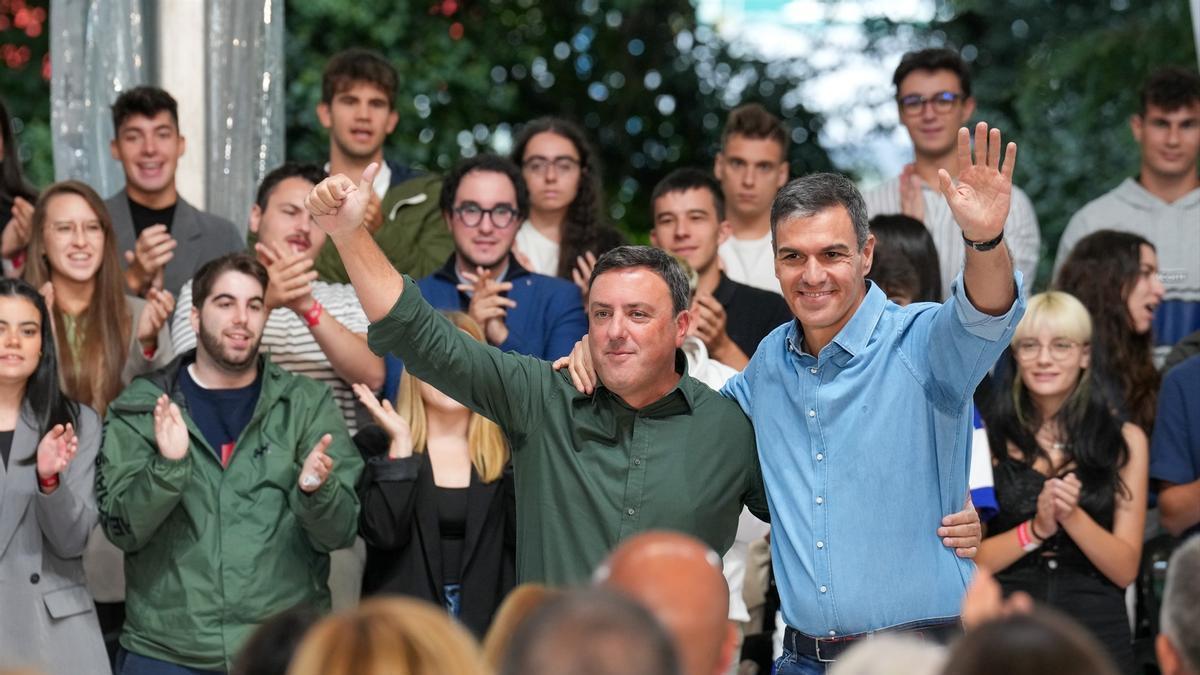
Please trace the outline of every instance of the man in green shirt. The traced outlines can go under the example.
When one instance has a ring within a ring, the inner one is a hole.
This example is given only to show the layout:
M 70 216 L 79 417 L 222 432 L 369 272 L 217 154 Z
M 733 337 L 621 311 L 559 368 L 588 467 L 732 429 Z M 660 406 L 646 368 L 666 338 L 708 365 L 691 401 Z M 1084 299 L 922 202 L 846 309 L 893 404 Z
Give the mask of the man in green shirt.
M 313 189 L 305 203 L 319 225 L 329 233 L 345 264 L 371 325 L 368 342 L 377 353 L 394 352 L 416 376 L 501 425 L 511 445 L 517 485 L 518 581 L 569 584 L 583 581 L 620 540 L 651 528 L 677 530 L 697 537 L 718 552 L 729 550 L 743 503 L 764 521 L 768 515 L 751 425 L 738 406 L 687 375 L 680 347 L 689 327 L 687 282 L 679 266 L 664 252 L 647 247 L 622 247 L 602 257 L 593 271 L 588 310 L 591 354 L 601 384 L 590 396 L 577 391 L 566 372 L 555 372 L 549 363 L 495 349 L 472 340 L 424 302 L 414 281 L 397 272 L 361 224 L 376 169 L 372 164 L 357 184 L 343 175 L 332 176 Z

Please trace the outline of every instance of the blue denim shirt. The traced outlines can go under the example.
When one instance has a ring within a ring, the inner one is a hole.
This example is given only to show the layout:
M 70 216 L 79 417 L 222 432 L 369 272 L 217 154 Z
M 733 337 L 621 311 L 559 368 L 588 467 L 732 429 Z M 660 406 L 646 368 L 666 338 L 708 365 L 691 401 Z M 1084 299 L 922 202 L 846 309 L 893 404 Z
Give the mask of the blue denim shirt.
M 1008 343 L 1024 310 L 1025 298 L 1020 294 L 1006 315 L 995 317 L 980 312 L 968 302 L 960 273 L 945 304 L 895 305 L 873 283 L 850 321 L 816 357 L 805 353 L 796 320 L 779 327 L 764 339 L 746 369 L 728 381 L 721 393 L 738 401 L 754 425 L 772 520 L 772 558 L 786 624 L 812 636 L 842 635 L 876 630 L 916 620 L 955 616 L 975 566 L 943 546 L 935 531 L 944 515 L 961 509 L 967 496 L 971 426 L 970 403 L 975 388 Z M 1021 290 L 1021 275 L 1015 272 L 1016 288 Z

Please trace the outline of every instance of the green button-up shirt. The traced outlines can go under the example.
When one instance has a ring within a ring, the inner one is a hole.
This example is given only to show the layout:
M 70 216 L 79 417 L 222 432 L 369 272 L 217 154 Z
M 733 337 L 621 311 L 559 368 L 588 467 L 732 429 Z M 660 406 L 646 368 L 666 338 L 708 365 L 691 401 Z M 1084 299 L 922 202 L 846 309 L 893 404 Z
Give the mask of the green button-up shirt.
M 637 411 L 602 386 L 592 395 L 579 394 L 565 372 L 555 372 L 549 363 L 531 357 L 503 352 L 478 342 L 460 330 L 422 299 L 416 283 L 406 276 L 404 292 L 389 314 L 369 327 L 369 343 L 375 354 L 394 353 L 414 375 L 500 425 L 513 451 L 517 521 L 517 580 L 567 585 L 587 580 L 595 566 L 623 539 L 646 530 L 667 529 L 692 534 L 723 555 L 733 543 L 743 503 L 765 521 L 768 512 L 751 425 L 737 403 L 724 398 L 685 373 L 672 392 Z

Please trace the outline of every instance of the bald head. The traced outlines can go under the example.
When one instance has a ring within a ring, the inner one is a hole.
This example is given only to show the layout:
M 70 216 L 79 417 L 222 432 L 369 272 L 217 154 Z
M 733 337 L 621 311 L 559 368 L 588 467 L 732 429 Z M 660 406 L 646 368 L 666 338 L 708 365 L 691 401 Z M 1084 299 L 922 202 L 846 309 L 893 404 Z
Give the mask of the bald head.
M 721 570 L 721 557 L 694 537 L 674 532 L 647 532 L 629 539 L 614 551 L 596 573 L 596 583 L 621 591 L 645 606 L 667 630 L 676 646 L 686 675 L 711 675 L 727 670 L 735 637 L 734 631 L 728 620 L 729 590 Z

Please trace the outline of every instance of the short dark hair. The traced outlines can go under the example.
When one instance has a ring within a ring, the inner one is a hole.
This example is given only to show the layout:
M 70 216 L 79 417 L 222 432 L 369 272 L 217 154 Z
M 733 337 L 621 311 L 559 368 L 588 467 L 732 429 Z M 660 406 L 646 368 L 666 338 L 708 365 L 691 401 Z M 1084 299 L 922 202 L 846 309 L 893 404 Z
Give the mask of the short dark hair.
M 328 105 L 338 93 L 350 87 L 355 83 L 366 83 L 376 86 L 384 92 L 390 107 L 394 109 L 394 101 L 398 85 L 398 73 L 389 61 L 376 51 L 363 48 L 351 48 L 334 55 L 326 64 L 322 77 L 321 101 Z
M 687 309 L 690 292 L 687 276 L 674 257 L 662 250 L 654 247 L 636 245 L 625 245 L 614 248 L 600 256 L 593 268 L 589 283 L 589 289 L 601 274 L 614 270 L 641 267 L 645 267 L 659 276 L 667 284 L 672 301 L 673 309 L 676 315 Z
M 322 167 L 309 163 L 287 162 L 269 172 L 262 180 L 257 190 L 255 202 L 259 209 L 265 211 L 271 195 L 275 189 L 280 183 L 289 178 L 298 177 L 316 185 L 326 178 L 328 174 Z
M 664 195 L 677 192 L 684 192 L 695 189 L 703 189 L 709 191 L 712 196 L 718 221 L 723 221 L 725 217 L 725 200 L 720 184 L 709 172 L 697 168 L 685 167 L 673 171 L 656 184 L 650 198 L 652 209 L 657 200 Z
M 1100 642 L 1071 618 L 1052 609 L 1039 606 L 1031 614 L 1018 614 L 988 622 L 968 632 L 953 645 L 942 673 L 946 675 L 1006 675 L 1010 673 L 1023 673 L 1031 675 L 1115 675 L 1118 671 Z
M 779 190 L 772 204 L 770 218 L 770 226 L 773 249 L 778 250 L 777 231 L 779 222 L 794 217 L 808 217 L 834 206 L 841 206 L 846 209 L 854 227 L 858 249 L 862 250 L 870 233 L 865 203 L 861 194 L 853 183 L 843 175 L 834 173 L 815 173 L 795 179 Z
M 880 214 L 869 220 L 870 231 L 876 238 L 871 278 L 883 285 L 874 275 L 884 250 L 894 250 L 907 261 L 918 278 L 913 299 L 918 302 L 941 302 L 943 298 L 939 255 L 932 236 L 922 222 L 903 214 Z
M 1139 104 L 1138 115 L 1146 114 L 1148 105 L 1153 105 L 1167 112 L 1171 112 L 1200 101 L 1200 75 L 1194 70 L 1178 66 L 1167 66 L 1154 71 L 1144 82 L 1139 92 Z
M 957 51 L 946 48 L 930 48 L 922 50 L 905 53 L 895 71 L 893 77 L 893 83 L 898 92 L 903 80 L 914 71 L 919 70 L 929 71 L 948 70 L 954 73 L 958 77 L 964 97 L 971 97 L 971 76 L 969 67 Z
M 778 117 L 769 112 L 759 103 L 750 103 L 734 108 L 727 117 L 721 139 L 723 149 L 731 136 L 741 136 L 752 139 L 768 139 L 779 143 L 785 162 L 788 155 L 790 140 L 789 130 Z
M 312 607 L 301 605 L 277 614 L 258 626 L 242 646 L 230 671 L 230 675 L 285 675 L 294 653 L 309 629 L 322 618 L 322 614 Z
M 209 261 L 203 265 L 194 277 L 192 289 L 192 303 L 195 308 L 201 308 L 210 295 L 217 280 L 227 272 L 238 272 L 257 279 L 263 287 L 265 293 L 269 280 L 266 268 L 253 256 L 245 252 L 236 252 L 227 254 Z
M 152 118 L 163 111 L 168 111 L 178 130 L 178 108 L 176 100 L 167 92 L 161 88 L 150 86 L 139 86 L 122 92 L 111 106 L 114 134 L 118 133 L 122 124 L 132 116 L 143 116 Z
M 618 592 L 592 588 L 571 591 L 548 602 L 531 615 L 515 632 L 500 671 L 503 675 L 577 675 L 583 673 L 594 675 L 674 675 L 680 672 L 679 660 L 669 634 L 646 608 Z
M 497 173 L 506 176 L 514 187 L 517 199 L 517 208 L 519 220 L 524 220 L 529 214 L 529 191 L 520 170 L 514 162 L 507 158 L 492 154 L 483 154 L 460 161 L 444 177 L 439 198 L 439 207 L 442 213 L 447 214 L 453 210 L 457 191 L 464 177 L 473 172 Z

